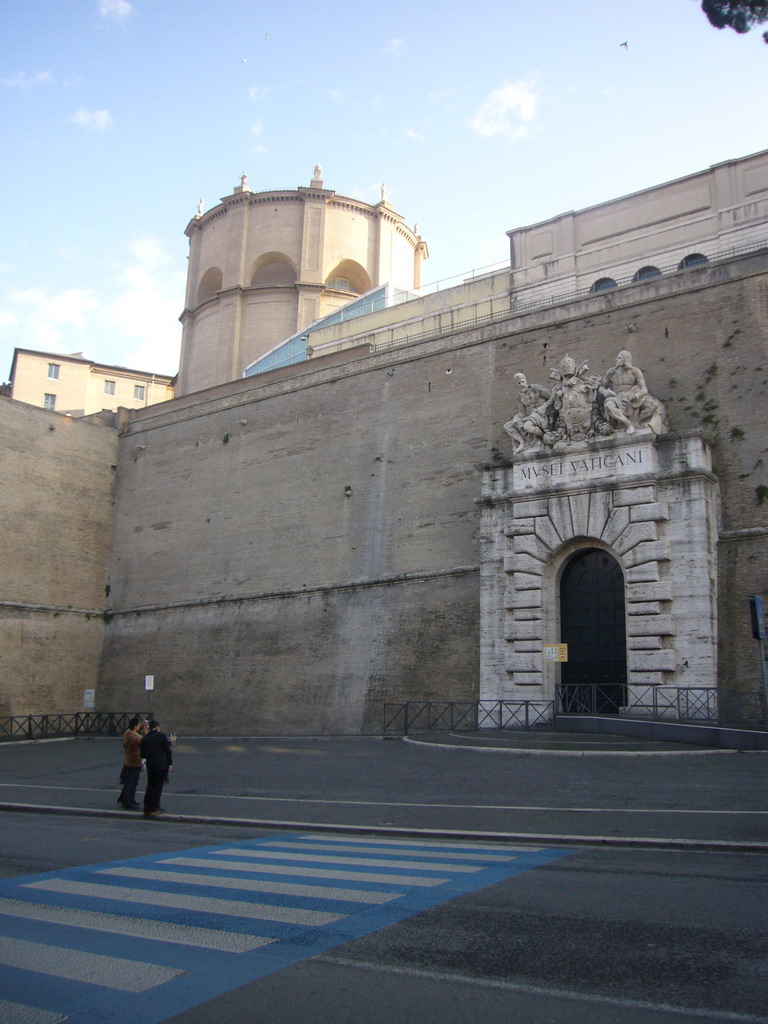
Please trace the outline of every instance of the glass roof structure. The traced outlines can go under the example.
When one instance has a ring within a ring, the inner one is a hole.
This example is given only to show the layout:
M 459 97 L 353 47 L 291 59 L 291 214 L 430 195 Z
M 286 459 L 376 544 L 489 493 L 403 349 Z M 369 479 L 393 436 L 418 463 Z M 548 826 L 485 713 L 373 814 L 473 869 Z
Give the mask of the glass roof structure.
M 248 377 L 305 361 L 308 357 L 311 334 L 319 329 L 356 318 L 418 297 L 417 293 L 397 288 L 387 283 L 377 287 L 358 297 L 300 331 L 281 343 L 246 367 L 243 376 Z

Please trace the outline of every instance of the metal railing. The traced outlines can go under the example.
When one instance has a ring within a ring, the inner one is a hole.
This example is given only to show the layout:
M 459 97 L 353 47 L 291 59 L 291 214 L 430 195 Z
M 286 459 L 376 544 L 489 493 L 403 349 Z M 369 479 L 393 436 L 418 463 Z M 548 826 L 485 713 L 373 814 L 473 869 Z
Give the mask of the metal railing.
M 712 687 L 680 687 L 659 685 L 576 684 L 558 686 L 556 693 L 556 714 L 612 715 L 627 718 L 756 729 L 764 729 L 765 718 L 761 694 L 757 691 L 726 691 Z
M 129 720 L 138 714 L 142 717 L 151 717 L 151 713 L 143 712 L 76 712 L 42 715 L 12 716 L 0 716 L 0 742 L 38 740 L 69 737 L 102 735 L 111 736 L 120 736 L 127 729 Z
M 532 299 L 517 298 L 517 290 L 512 288 L 509 308 L 486 314 L 471 314 L 447 327 L 443 326 L 428 329 L 395 339 L 377 341 L 373 332 L 360 338 L 360 343 L 369 342 L 372 351 L 378 352 L 432 339 L 432 338 L 473 328 L 569 302 L 606 295 L 623 286 L 644 283 L 633 274 L 612 278 L 617 287 L 595 292 L 591 286 L 551 293 Z M 762 238 L 737 246 L 733 246 L 710 253 L 706 259 L 709 264 L 758 252 L 768 246 L 768 239 Z M 705 264 L 699 264 L 683 269 L 677 264 L 659 266 L 660 274 L 651 280 L 658 280 L 671 274 L 698 269 Z M 522 294 L 535 289 L 536 285 L 520 289 Z M 473 305 L 481 305 L 489 300 L 485 296 Z M 392 328 L 382 328 L 378 333 L 382 334 Z M 602 274 L 596 270 L 595 276 L 598 280 Z M 503 270 L 507 264 L 501 264 L 498 270 Z M 509 267 L 511 274 L 517 268 Z M 347 342 L 339 342 L 342 347 Z
M 573 715 L 589 715 L 703 725 L 726 726 L 743 729 L 765 730 L 765 719 L 762 696 L 759 692 L 725 692 L 716 688 L 700 687 L 644 686 L 613 684 L 578 684 L 558 687 L 554 700 L 426 701 L 389 702 L 384 705 L 383 733 L 406 735 L 410 732 L 453 731 L 476 731 L 484 728 L 518 730 L 555 729 L 558 717 Z
M 498 700 L 494 701 L 438 701 L 387 703 L 384 707 L 384 734 L 395 733 L 406 735 L 411 731 L 475 731 L 482 728 L 499 729 L 519 729 L 526 730 L 550 728 L 554 712 L 554 702 L 550 700 Z

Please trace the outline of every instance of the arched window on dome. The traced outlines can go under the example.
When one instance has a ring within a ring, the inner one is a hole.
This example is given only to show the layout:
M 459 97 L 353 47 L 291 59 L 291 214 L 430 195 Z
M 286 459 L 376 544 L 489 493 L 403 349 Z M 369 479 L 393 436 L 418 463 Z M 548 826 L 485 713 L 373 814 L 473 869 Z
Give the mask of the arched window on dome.
M 681 270 L 687 269 L 695 266 L 707 264 L 709 262 L 707 257 L 700 253 L 692 253 L 683 258 L 678 267 Z
M 272 252 L 261 255 L 256 261 L 252 270 L 250 287 L 282 287 L 295 285 L 297 278 L 296 270 L 292 261 L 282 253 Z
M 611 290 L 617 287 L 617 284 L 615 280 L 611 278 L 605 277 L 595 281 L 590 288 L 590 293 L 596 293 Z
M 661 276 L 661 270 L 653 265 L 648 265 L 639 269 L 633 276 L 633 281 L 642 281 Z
M 348 292 L 355 294 L 359 294 L 357 290 L 351 282 L 345 278 L 341 277 L 334 277 L 326 281 L 325 287 L 329 289 Z
M 325 288 L 330 290 L 341 291 L 353 294 L 365 294 L 373 287 L 370 277 L 362 265 L 351 259 L 344 259 L 332 268 L 325 279 Z
M 197 303 L 200 304 L 211 298 L 222 289 L 223 278 L 222 271 L 216 267 L 211 267 L 203 275 L 198 286 L 197 293 Z

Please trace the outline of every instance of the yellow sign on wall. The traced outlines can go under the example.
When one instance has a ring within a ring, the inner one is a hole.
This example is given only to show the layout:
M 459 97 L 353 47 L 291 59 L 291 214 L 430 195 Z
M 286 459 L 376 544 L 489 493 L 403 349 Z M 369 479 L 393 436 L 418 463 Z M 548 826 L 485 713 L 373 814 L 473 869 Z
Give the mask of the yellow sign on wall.
M 560 643 L 558 644 L 543 645 L 543 660 L 546 662 L 568 662 L 568 643 Z

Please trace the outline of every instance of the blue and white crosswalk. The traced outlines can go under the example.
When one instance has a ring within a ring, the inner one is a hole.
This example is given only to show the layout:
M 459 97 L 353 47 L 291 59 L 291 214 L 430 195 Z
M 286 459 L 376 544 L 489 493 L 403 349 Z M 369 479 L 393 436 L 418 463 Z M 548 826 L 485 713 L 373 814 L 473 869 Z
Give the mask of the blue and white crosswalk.
M 243 984 L 467 893 L 565 856 L 569 851 L 461 843 L 293 834 L 70 869 L 0 881 L 0 1019 L 7 1024 L 99 1024 L 155 1023 Z

